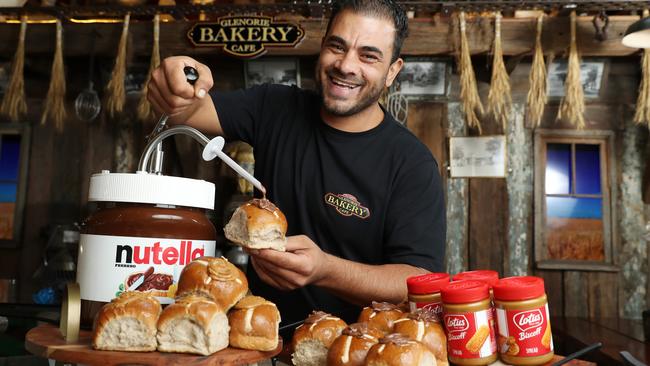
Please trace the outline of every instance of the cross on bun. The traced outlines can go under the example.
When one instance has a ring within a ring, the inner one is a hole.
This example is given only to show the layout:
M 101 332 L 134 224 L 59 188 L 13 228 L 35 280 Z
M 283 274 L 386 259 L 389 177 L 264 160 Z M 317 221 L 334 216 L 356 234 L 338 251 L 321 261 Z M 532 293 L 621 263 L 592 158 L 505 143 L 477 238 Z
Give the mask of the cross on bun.
M 379 329 L 387 334 L 392 332 L 394 321 L 404 317 L 405 313 L 399 309 L 399 307 L 393 304 L 385 302 L 377 302 L 373 301 L 371 306 L 367 307 L 364 307 L 358 318 L 358 322 L 364 322 Z
M 229 341 L 228 337 L 229 331 L 228 318 L 220 305 L 204 297 L 193 295 L 189 295 L 181 298 L 177 298 L 176 302 L 167 306 L 160 316 L 157 327 L 158 350 L 165 352 L 177 352 L 201 354 L 206 356 L 223 349 L 227 347 Z
M 222 257 L 218 258 L 210 257 L 201 257 L 194 260 L 184 267 L 180 275 L 177 287 L 176 296 L 180 297 L 192 294 L 203 296 L 208 298 L 220 305 L 222 309 L 226 312 L 241 299 L 245 296 L 248 290 L 248 283 L 245 274 L 226 259 Z
M 257 249 L 271 248 L 280 251 L 285 251 L 287 223 L 285 216 L 275 205 L 268 200 L 264 199 L 254 199 L 237 208 L 228 223 L 224 228 L 224 233 L 227 239 L 243 247 Z
M 372 346 L 378 342 L 379 338 L 383 337 L 383 332 L 373 327 L 369 327 L 367 323 L 353 323 L 344 329 L 341 335 L 333 343 L 329 349 L 327 356 L 327 366 L 360 366 L 364 365 L 367 353 Z
M 393 333 L 380 339 L 378 343 L 372 346 L 368 352 L 365 365 L 368 366 L 437 366 L 437 362 L 435 357 L 424 345 L 401 334 L 397 333 Z
M 292 361 L 295 366 L 326 366 L 327 354 L 329 348 L 337 337 L 341 334 L 343 330 L 347 325 L 343 320 L 330 314 L 320 311 L 313 311 L 303 324 L 296 328 L 292 341 Z
M 230 327 L 230 345 L 238 348 L 265 351 L 271 351 L 278 347 L 278 333 L 280 320 L 280 314 L 275 304 L 257 296 L 247 296 L 237 303 L 228 315 Z
M 124 292 L 118 297 L 102 307 L 97 315 L 95 322 L 92 343 L 94 349 L 102 350 L 154 352 L 156 348 L 156 327 L 162 308 L 158 300 L 151 294 L 132 291 L 134 292 Z
M 431 309 L 421 308 L 401 319 L 395 321 L 393 331 L 404 335 L 412 339 L 420 342 L 428 348 L 435 356 L 439 365 L 447 365 L 447 340 L 442 326 L 437 320 L 436 314 Z

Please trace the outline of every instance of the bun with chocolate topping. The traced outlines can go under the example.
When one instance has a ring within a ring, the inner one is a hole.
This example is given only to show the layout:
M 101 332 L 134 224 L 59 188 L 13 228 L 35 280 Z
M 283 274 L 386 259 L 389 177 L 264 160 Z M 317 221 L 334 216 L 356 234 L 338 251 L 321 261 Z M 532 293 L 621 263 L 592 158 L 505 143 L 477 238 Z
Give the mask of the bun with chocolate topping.
M 246 248 L 257 249 L 269 248 L 285 252 L 287 223 L 285 216 L 273 203 L 266 199 L 254 199 L 246 203 L 236 209 L 227 225 L 225 226 L 224 231 L 226 238 L 232 242 Z
M 377 302 L 373 301 L 371 306 L 364 308 L 358 318 L 358 322 L 366 322 L 371 326 L 375 327 L 387 334 L 392 332 L 394 321 L 403 318 L 406 314 L 398 308 L 400 307 L 393 304 L 385 302 Z
M 430 350 L 435 356 L 439 365 L 447 365 L 447 343 L 445 333 L 440 323 L 436 321 L 436 316 L 433 311 L 425 308 L 421 308 L 410 314 L 405 318 L 395 321 L 393 331 L 401 334 L 420 342 Z
M 401 334 L 395 333 L 380 339 L 378 343 L 371 347 L 367 355 L 365 365 L 370 366 L 437 366 L 437 362 L 435 357 L 424 345 Z
M 345 328 L 342 333 L 333 343 L 328 351 L 327 362 L 327 366 L 360 366 L 364 365 L 367 353 L 372 346 L 378 342 L 379 338 L 383 337 L 383 332 L 373 327 L 369 327 L 367 323 L 354 323 Z
M 328 350 L 336 338 L 340 336 L 343 330 L 347 325 L 343 320 L 330 314 L 320 311 L 313 311 L 301 326 L 297 327 L 294 333 L 292 341 L 292 361 L 295 366 L 326 366 Z
M 223 257 L 218 258 L 212 257 L 201 257 L 194 260 L 184 267 L 181 273 L 177 286 L 176 296 L 177 298 L 189 295 L 196 295 L 203 296 L 210 299 L 220 305 L 226 312 L 247 294 L 248 288 L 247 278 L 243 272 Z

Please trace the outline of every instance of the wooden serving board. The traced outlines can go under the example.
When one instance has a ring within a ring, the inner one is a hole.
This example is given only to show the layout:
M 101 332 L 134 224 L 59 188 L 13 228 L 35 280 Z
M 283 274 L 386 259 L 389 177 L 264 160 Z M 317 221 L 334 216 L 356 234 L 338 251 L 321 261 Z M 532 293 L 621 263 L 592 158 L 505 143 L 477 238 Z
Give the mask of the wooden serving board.
M 97 351 L 91 348 L 91 332 L 81 330 L 79 336 L 79 341 L 69 344 L 65 342 L 60 331 L 56 326 L 48 324 L 39 326 L 32 329 L 26 335 L 25 347 L 31 354 L 59 361 L 92 365 L 122 365 L 126 364 L 149 365 L 207 366 L 212 365 L 246 365 L 268 359 L 280 353 L 282 349 L 282 340 L 280 339 L 278 347 L 272 351 L 265 352 L 239 349 L 230 347 L 208 356 L 204 356 L 176 353 L 144 352 Z

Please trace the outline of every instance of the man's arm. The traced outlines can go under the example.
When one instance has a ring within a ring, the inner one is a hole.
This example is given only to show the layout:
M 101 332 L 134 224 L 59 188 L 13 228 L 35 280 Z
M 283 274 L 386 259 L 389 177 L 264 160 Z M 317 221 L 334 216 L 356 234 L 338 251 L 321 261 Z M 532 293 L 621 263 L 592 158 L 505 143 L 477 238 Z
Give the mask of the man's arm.
M 223 134 L 216 109 L 211 97 L 207 94 L 213 85 L 213 81 L 210 69 L 205 65 L 189 57 L 183 56 L 165 58 L 157 69 L 153 70 L 151 79 L 149 83 L 147 96 L 149 101 L 158 113 L 166 113 L 169 117 L 168 124 L 186 124 L 209 134 Z M 194 85 L 188 84 L 183 69 L 187 66 L 193 67 L 198 71 L 199 77 Z
M 262 280 L 275 287 L 282 290 L 291 290 L 311 284 L 324 288 L 349 302 L 361 305 L 366 305 L 373 301 L 385 301 L 393 303 L 398 303 L 406 299 L 407 294 L 406 285 L 406 278 L 410 276 L 425 273 L 425 270 L 405 264 L 368 265 L 347 260 L 325 253 L 305 235 L 288 237 L 286 253 L 268 249 L 250 251 L 252 264 Z

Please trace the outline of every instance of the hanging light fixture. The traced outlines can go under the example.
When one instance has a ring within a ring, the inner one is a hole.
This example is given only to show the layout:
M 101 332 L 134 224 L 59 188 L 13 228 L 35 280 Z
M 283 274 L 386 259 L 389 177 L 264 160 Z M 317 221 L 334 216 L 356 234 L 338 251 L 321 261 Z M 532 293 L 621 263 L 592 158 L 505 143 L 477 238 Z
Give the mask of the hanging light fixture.
M 628 27 L 622 40 L 622 45 L 633 48 L 650 48 L 650 18 L 646 17 L 642 17 L 641 19 L 635 22 Z

